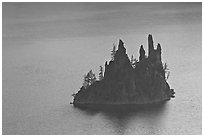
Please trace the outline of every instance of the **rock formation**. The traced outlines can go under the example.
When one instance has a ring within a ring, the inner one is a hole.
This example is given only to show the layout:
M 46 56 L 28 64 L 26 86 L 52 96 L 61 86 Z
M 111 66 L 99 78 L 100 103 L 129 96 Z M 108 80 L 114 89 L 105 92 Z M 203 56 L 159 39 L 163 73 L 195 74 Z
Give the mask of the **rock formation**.
M 139 51 L 140 55 L 139 58 L 139 62 L 135 62 L 135 67 L 133 67 L 126 53 L 126 49 L 122 40 L 119 40 L 119 44 L 113 60 L 105 63 L 105 68 L 104 77 L 101 81 L 97 81 L 92 84 L 86 88 L 82 87 L 74 97 L 73 105 L 86 104 L 149 104 L 158 102 L 168 100 L 172 97 L 174 97 L 174 91 L 170 87 L 166 80 L 165 75 L 165 71 L 161 59 L 161 47 L 159 43 L 156 49 L 154 49 L 153 40 L 152 35 L 148 35 L 148 57 L 145 56 L 145 51 L 142 44 Z
M 141 45 L 140 49 L 139 53 L 140 51 L 139 61 L 143 61 L 141 60 L 145 58 L 145 51 L 143 47 L 143 45 Z

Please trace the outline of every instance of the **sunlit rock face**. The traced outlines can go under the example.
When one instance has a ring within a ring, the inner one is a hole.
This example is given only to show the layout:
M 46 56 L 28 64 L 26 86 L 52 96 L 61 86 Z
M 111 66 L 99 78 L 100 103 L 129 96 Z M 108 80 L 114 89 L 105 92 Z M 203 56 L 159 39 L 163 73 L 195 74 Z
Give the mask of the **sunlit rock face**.
M 165 69 L 162 64 L 161 57 L 161 46 L 162 45 L 158 44 L 156 49 L 154 49 L 153 40 L 152 35 L 148 35 L 148 56 L 145 56 L 145 51 L 142 44 L 139 51 L 140 55 L 139 57 L 139 61 L 131 62 L 128 57 L 126 53 L 126 49 L 122 40 L 119 40 L 118 48 L 115 54 L 114 58 L 115 59 L 105 63 L 105 67 L 104 78 L 103 80 L 94 82 L 93 84 L 87 87 L 82 87 L 74 97 L 73 105 L 82 104 L 146 104 L 158 102 L 168 100 L 172 97 L 174 97 L 174 93 L 167 82 L 165 76 Z

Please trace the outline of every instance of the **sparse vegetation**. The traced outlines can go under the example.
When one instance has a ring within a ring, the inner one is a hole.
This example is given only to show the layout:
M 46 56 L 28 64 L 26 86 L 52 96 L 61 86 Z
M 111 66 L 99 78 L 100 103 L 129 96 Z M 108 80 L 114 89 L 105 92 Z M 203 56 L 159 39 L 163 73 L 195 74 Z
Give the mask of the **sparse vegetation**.
M 85 73 L 84 78 L 83 86 L 85 89 L 96 81 L 96 79 L 95 75 L 92 71 L 91 69 L 87 74 L 87 76 Z
M 154 50 L 152 36 L 150 35 L 148 39 L 148 43 L 149 49 L 148 54 L 151 50 L 151 54 L 147 56 L 145 55 L 145 51 L 142 44 L 139 51 L 140 54 L 138 62 L 132 55 L 130 60 L 126 53 L 126 50 L 122 41 L 123 40 L 119 40 L 119 43 L 117 51 L 115 45 L 113 45 L 113 49 L 111 52 L 111 59 L 109 63 L 105 62 L 105 73 L 102 66 L 100 66 L 99 73 L 99 81 L 97 81 L 94 73 L 90 70 L 84 77 L 84 82 L 82 87 L 76 95 L 74 93 L 74 104 L 82 102 L 91 103 L 125 103 L 139 103 L 141 104 L 161 100 L 159 101 L 170 99 L 175 94 L 168 84 L 166 80 L 168 79 L 170 73 L 168 67 L 166 63 L 162 65 L 161 58 L 161 50 L 155 49 Z
M 169 80 L 168 79 L 170 75 L 170 73 L 167 63 L 164 63 L 163 68 L 163 69 L 165 73 L 165 80 Z
M 104 76 L 103 75 L 103 68 L 104 67 L 100 66 L 99 75 L 99 81 L 103 80 Z
M 113 50 L 111 52 L 111 60 L 113 61 L 115 57 L 116 51 L 116 46 L 117 45 L 113 44 Z

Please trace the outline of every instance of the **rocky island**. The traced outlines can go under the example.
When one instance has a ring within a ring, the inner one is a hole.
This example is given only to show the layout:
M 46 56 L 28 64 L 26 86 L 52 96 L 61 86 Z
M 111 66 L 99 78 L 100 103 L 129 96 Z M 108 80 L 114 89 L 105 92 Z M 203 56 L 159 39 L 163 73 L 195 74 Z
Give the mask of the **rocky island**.
M 169 74 L 167 70 L 167 65 L 162 63 L 161 56 L 161 46 L 158 42 L 157 48 L 155 50 L 154 48 L 152 35 L 148 35 L 148 56 L 145 55 L 145 51 L 142 44 L 139 51 L 139 60 L 133 59 L 133 56 L 130 60 L 126 53 L 126 49 L 122 40 L 119 40 L 118 49 L 114 49 L 112 52 L 112 58 L 109 62 L 105 61 L 105 70 L 103 76 L 103 70 L 99 75 L 99 80 L 96 80 L 95 75 L 90 71 L 87 75 L 88 77 L 85 76 L 85 82 L 77 94 L 73 94 L 74 98 L 73 104 L 74 106 L 97 105 L 129 105 L 136 104 L 134 105 L 147 104 L 152 104 L 164 101 L 169 100 L 174 97 L 175 91 L 171 89 L 167 81 Z

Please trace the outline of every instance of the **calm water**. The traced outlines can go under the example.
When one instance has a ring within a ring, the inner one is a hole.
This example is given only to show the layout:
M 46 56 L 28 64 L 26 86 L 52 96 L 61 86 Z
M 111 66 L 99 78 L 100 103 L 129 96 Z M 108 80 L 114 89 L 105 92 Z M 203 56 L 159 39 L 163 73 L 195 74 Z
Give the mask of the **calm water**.
M 68 44 L 66 40 L 58 42 L 62 45 L 54 45 L 58 43 L 45 41 L 33 44 L 26 43 L 25 46 L 18 47 L 12 46 L 3 46 L 3 134 L 201 134 L 201 78 L 201 51 L 197 51 L 191 58 L 181 54 L 173 54 L 173 59 L 178 58 L 179 62 L 170 59 L 168 62 L 171 73 L 169 80 L 170 86 L 176 90 L 176 98 L 166 103 L 164 107 L 152 111 L 145 110 L 136 112 L 118 113 L 109 113 L 99 112 L 93 113 L 74 108 L 68 103 L 72 101 L 71 94 L 79 89 L 82 83 L 82 75 L 90 68 L 85 64 L 87 56 L 81 55 L 82 48 L 88 53 L 89 49 L 81 47 L 71 49 L 69 46 L 61 46 Z M 96 73 L 97 71 L 97 61 L 103 63 L 99 57 L 96 57 L 96 65 L 93 64 Z M 94 57 L 96 53 L 90 53 Z M 101 57 L 102 59 L 103 53 L 99 53 Z M 88 64 L 92 64 L 89 59 Z M 170 53 L 175 51 L 169 50 Z M 5 44 L 8 41 L 4 40 Z M 191 50 L 185 52 L 191 52 Z
M 196 5 L 192 10 L 187 10 L 193 5 L 186 5 L 172 4 L 165 6 L 150 6 L 137 9 L 140 11 L 144 9 L 143 16 L 136 15 L 135 7 L 123 8 L 122 7 L 116 8 L 109 7 L 105 10 L 96 8 L 78 8 L 82 13 L 66 7 L 55 8 L 55 6 L 37 4 L 33 6 L 11 5 L 3 9 L 3 44 L 2 51 L 3 70 L 2 115 L 2 122 L 3 134 L 201 134 L 202 130 L 202 59 L 201 4 Z M 162 56 L 163 62 L 167 62 L 171 73 L 168 81 L 171 87 L 175 89 L 176 94 L 176 98 L 169 101 L 163 106 L 159 108 L 122 113 L 98 112 L 92 112 L 78 109 L 69 104 L 72 100 L 71 94 L 78 91 L 82 84 L 83 75 L 91 69 L 98 75 L 99 69 L 99 65 L 104 65 L 105 61 L 110 59 L 110 53 L 113 43 L 118 43 L 118 38 L 124 40 L 129 58 L 133 53 L 136 58 L 138 58 L 139 45 L 143 44 L 147 51 L 147 34 L 153 33 L 154 43 L 160 42 L 162 47 Z M 90 18 L 76 22 L 69 21 L 74 18 L 79 18 L 84 15 L 97 15 Z M 154 12 L 144 12 L 149 9 L 153 10 Z M 63 18 L 68 18 L 69 20 L 59 20 Z M 69 15 L 70 11 L 74 15 L 74 16 Z M 152 18 L 148 18 L 150 13 Z M 65 11 L 70 9 L 69 13 Z M 55 16 L 58 21 L 55 21 Z

